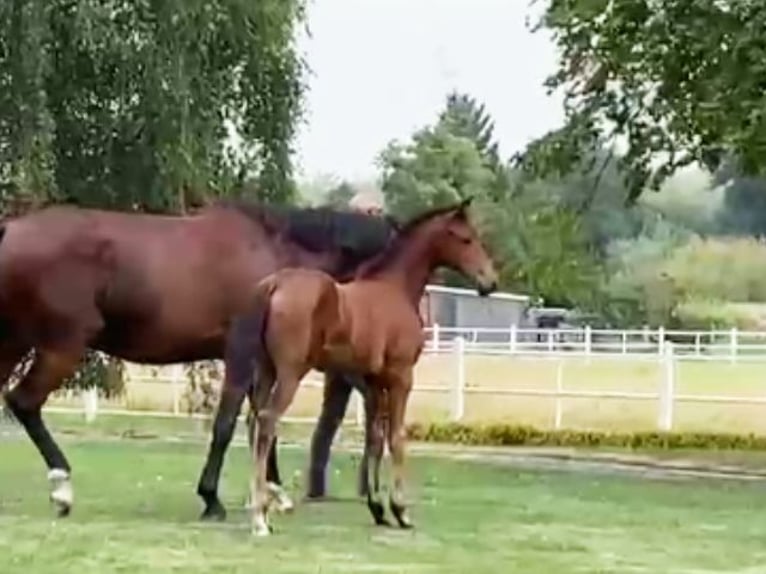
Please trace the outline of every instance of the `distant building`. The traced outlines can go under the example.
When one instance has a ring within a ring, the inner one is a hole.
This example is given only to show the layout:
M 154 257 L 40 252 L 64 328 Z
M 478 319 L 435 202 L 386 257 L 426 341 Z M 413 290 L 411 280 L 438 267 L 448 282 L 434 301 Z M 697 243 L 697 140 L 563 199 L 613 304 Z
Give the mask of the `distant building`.
M 508 340 L 508 330 L 511 325 L 521 326 L 525 321 L 525 316 L 530 303 L 530 296 L 502 292 L 493 294 L 487 297 L 479 297 L 475 290 L 432 285 L 428 285 L 420 306 L 421 316 L 426 327 L 432 327 L 435 322 L 442 328 L 493 328 L 506 329 L 505 333 L 481 333 L 479 340 L 483 341 Z M 445 339 L 451 339 L 456 335 L 447 331 L 443 334 Z

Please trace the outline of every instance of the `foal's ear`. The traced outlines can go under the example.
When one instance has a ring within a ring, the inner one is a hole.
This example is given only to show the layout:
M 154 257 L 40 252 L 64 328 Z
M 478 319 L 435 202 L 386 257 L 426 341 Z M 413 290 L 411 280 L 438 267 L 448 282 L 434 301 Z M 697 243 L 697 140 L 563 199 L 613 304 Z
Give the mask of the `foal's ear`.
M 456 208 L 454 214 L 455 218 L 464 219 L 466 216 L 466 211 L 471 204 L 473 200 L 473 196 L 469 196 L 461 201 Z

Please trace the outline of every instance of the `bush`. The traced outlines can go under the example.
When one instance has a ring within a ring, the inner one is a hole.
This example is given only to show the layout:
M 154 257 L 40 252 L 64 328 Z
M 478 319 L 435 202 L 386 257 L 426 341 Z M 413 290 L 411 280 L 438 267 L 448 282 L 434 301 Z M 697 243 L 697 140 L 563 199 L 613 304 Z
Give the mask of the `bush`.
M 697 449 L 724 450 L 766 450 L 766 437 L 752 434 L 734 434 L 663 432 L 650 431 L 631 433 L 565 430 L 553 431 L 538 429 L 532 427 L 502 424 L 482 425 L 469 425 L 457 423 L 436 423 L 431 425 L 413 424 L 408 427 L 408 435 L 411 440 L 427 442 L 460 444 L 475 446 L 545 446 L 568 447 L 607 447 L 654 450 Z
M 215 382 L 220 382 L 221 376 L 218 366 L 213 360 L 185 365 L 189 383 L 182 397 L 186 405 L 186 411 L 190 414 L 209 414 L 213 413 L 218 403 L 220 394 Z

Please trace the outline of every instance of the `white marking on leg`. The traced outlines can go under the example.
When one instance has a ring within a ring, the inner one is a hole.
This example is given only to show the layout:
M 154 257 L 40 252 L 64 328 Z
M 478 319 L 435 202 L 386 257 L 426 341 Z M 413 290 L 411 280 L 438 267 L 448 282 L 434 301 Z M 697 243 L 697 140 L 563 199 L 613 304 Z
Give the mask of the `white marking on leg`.
M 292 500 L 283 488 L 277 484 L 269 481 L 268 486 L 270 497 L 276 504 L 276 511 L 283 513 L 287 513 L 294 510 L 294 504 Z
M 69 510 L 73 504 L 73 489 L 69 473 L 65 470 L 61 469 L 51 469 L 48 474 L 48 478 L 51 490 L 50 498 L 59 508 Z
M 252 524 L 252 534 L 257 537 L 264 537 L 270 535 L 270 529 L 267 522 L 265 514 L 261 511 L 255 511 L 253 515 Z

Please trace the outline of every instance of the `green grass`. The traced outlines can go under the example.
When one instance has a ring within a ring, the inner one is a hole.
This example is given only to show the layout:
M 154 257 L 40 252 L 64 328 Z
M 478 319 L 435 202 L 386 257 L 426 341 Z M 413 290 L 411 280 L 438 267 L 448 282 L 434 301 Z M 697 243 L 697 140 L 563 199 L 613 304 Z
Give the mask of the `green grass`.
M 342 500 L 323 504 L 301 505 L 292 516 L 275 517 L 276 535 L 265 541 L 250 538 L 242 505 L 248 471 L 244 448 L 231 451 L 223 484 L 224 498 L 231 511 L 227 524 L 203 525 L 197 521 L 199 505 L 193 490 L 205 448 L 204 444 L 139 441 L 65 441 L 65 447 L 75 468 L 76 508 L 69 520 L 54 520 L 47 502 L 47 486 L 40 458 L 26 441 L 3 438 L 0 468 L 0 573 L 55 573 L 102 574 L 117 572 L 151 574 L 163 572 L 280 573 L 344 572 L 523 573 L 659 573 L 766 572 L 766 523 L 759 503 L 763 498 L 762 485 L 694 480 L 650 481 L 615 475 L 523 471 L 504 465 L 415 457 L 410 466 L 416 532 L 372 528 L 365 506 L 352 497 L 355 463 L 351 455 L 334 457 L 331 488 Z M 304 468 L 305 452 L 286 448 L 282 461 L 284 472 Z

